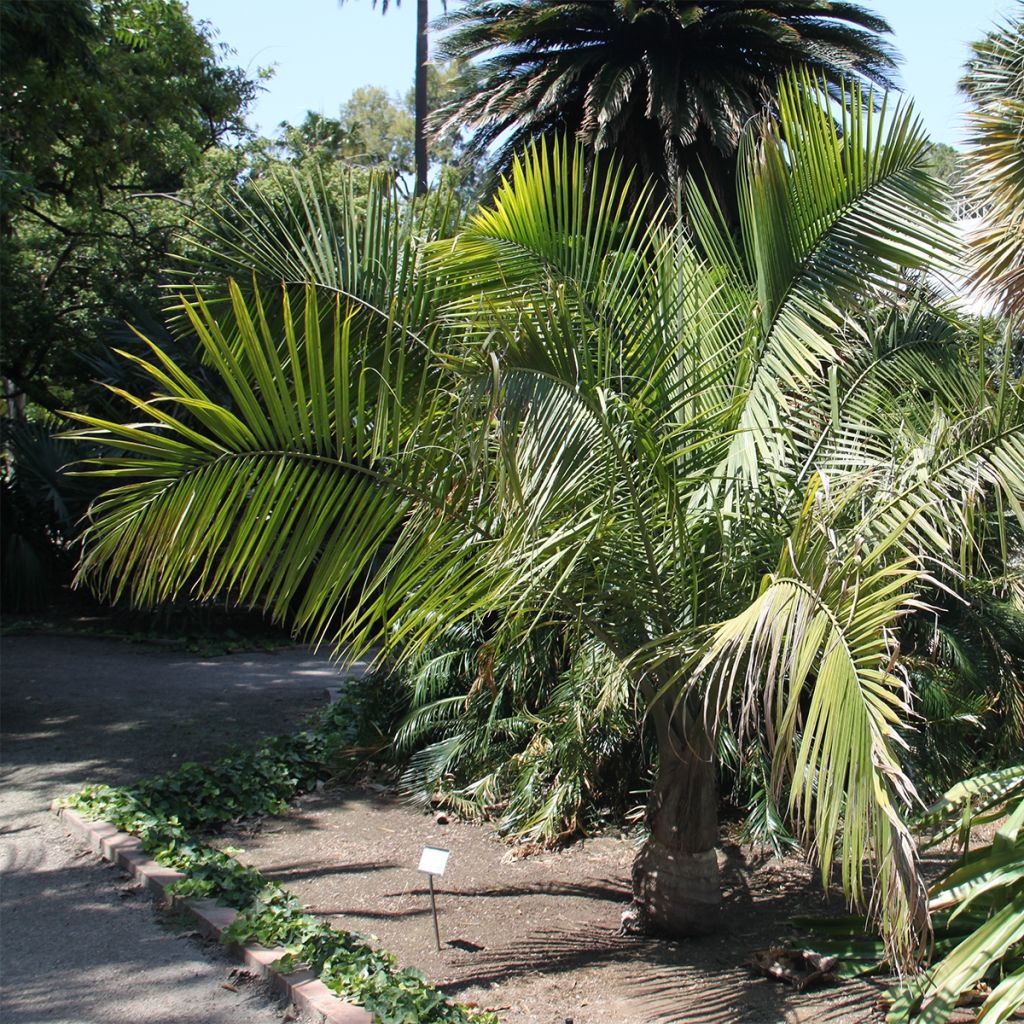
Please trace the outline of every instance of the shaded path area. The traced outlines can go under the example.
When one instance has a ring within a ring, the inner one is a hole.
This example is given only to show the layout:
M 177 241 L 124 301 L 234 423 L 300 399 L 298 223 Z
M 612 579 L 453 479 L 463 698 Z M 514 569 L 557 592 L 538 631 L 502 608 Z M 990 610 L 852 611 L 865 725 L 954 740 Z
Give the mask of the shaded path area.
M 176 936 L 153 911 L 150 900 L 66 834 L 48 804 L 89 782 L 122 784 L 166 770 L 185 760 L 212 760 L 233 748 L 294 727 L 325 700 L 324 689 L 339 678 L 327 659 L 302 650 L 226 656 L 212 659 L 104 640 L 33 635 L 0 639 L 0 726 L 3 736 L 0 779 L 0 869 L 3 875 L 0 945 L 0 1018 L 7 1024 L 279 1024 L 283 1015 L 259 985 L 230 974 L 234 966 L 219 951 Z

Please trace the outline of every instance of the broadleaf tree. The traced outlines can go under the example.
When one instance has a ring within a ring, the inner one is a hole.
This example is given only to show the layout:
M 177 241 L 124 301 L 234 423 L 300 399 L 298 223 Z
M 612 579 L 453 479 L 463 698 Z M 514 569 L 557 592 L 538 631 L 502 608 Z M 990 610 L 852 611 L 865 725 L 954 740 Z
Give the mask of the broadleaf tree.
M 417 195 L 424 195 L 428 187 L 428 131 L 427 127 L 428 107 L 429 27 L 429 0 L 417 0 L 414 78 L 414 155 L 415 191 Z M 389 0 L 380 0 L 381 12 L 387 14 Z M 401 0 L 394 0 L 395 6 L 400 6 Z M 377 0 L 372 0 L 373 5 L 377 7 Z
M 155 196 L 178 192 L 209 150 L 245 132 L 244 115 L 259 86 L 242 70 L 229 65 L 209 26 L 194 23 L 181 0 L 61 0 L 10 0 L 4 3 L 0 79 L 4 94 L 0 164 L 0 274 L 5 338 L 0 372 L 7 380 L 12 409 L 23 410 L 26 396 L 51 410 L 68 401 L 83 374 L 75 354 L 101 338 L 110 324 L 159 307 L 159 283 L 170 239 L 183 220 L 172 204 Z

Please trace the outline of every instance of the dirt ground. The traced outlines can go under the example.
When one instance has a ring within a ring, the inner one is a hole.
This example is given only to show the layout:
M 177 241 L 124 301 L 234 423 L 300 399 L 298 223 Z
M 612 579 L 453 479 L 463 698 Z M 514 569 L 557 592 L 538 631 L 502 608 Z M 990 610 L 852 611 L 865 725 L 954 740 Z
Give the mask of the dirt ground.
M 616 936 L 634 850 L 631 839 L 597 838 L 560 851 L 517 858 L 483 826 L 455 821 L 445 825 L 379 787 L 329 788 L 301 800 L 288 815 L 223 833 L 218 842 L 242 848 L 241 860 L 256 864 L 337 926 L 373 935 L 404 964 L 418 966 L 456 999 L 498 1009 L 504 1024 L 756 1024 L 878 1024 L 877 986 L 856 982 L 802 994 L 751 976 L 742 965 L 754 950 L 793 939 L 790 916 L 822 909 L 820 887 L 802 862 L 761 860 L 730 844 L 721 855 L 725 890 L 721 933 L 709 940 L 669 943 Z M 199 948 L 156 923 L 149 901 L 65 834 L 48 803 L 92 780 L 121 784 L 168 769 L 186 759 L 213 760 L 231 748 L 296 726 L 339 678 L 332 665 L 298 651 L 210 658 L 108 641 L 40 636 L 2 638 L 3 789 L 0 793 L 0 869 L 4 870 L 1 1018 L 15 1024 L 274 1024 L 288 1018 L 215 950 Z M 442 952 L 435 951 L 425 878 L 415 870 L 424 844 L 451 849 L 449 867 L 437 886 Z
M 304 797 L 289 815 L 224 832 L 216 842 L 243 850 L 238 856 L 280 882 L 314 912 L 341 928 L 370 935 L 407 965 L 417 966 L 458 1001 L 498 1010 L 504 1024 L 776 1024 L 807 1020 L 822 1024 L 858 1024 L 882 1020 L 877 1004 L 880 987 L 862 981 L 801 993 L 751 975 L 742 965 L 754 950 L 796 938 L 788 918 L 824 909 L 820 886 L 802 861 L 756 859 L 736 845 L 727 845 L 720 858 L 725 884 L 721 932 L 713 938 L 675 943 L 617 936 L 616 932 L 628 895 L 634 841 L 626 838 L 595 838 L 561 850 L 519 858 L 483 826 L 454 820 L 445 825 L 379 787 L 346 787 Z M 442 951 L 436 952 L 426 880 L 416 869 L 425 844 L 451 850 L 448 868 L 436 886 Z

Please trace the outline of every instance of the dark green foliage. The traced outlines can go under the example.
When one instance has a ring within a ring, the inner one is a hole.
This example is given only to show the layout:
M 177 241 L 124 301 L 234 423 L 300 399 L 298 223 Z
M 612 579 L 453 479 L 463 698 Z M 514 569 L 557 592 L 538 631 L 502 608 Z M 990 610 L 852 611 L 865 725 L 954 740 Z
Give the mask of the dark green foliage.
M 551 625 L 536 629 L 510 649 L 478 621 L 457 625 L 410 663 L 379 671 L 376 692 L 387 695 L 377 706 L 381 743 L 370 742 L 363 750 L 380 766 L 397 770 L 400 787 L 418 800 L 452 808 L 463 817 L 488 819 L 505 835 L 543 844 L 558 843 L 609 828 L 632 827 L 650 788 L 657 756 L 652 734 L 644 722 L 644 709 L 631 702 L 627 680 L 607 652 L 595 643 L 571 650 L 564 629 Z M 768 756 L 748 746 L 741 757 L 733 734 L 726 729 L 720 738 L 719 752 L 724 800 L 743 816 L 741 838 L 782 853 L 798 846 L 787 825 L 788 816 L 770 790 Z
M 53 585 L 69 573 L 77 556 L 76 541 L 79 523 L 91 499 L 102 489 L 95 481 L 72 476 L 67 469 L 81 457 L 81 451 L 66 441 L 53 437 L 50 422 L 20 422 L 5 418 L 0 421 L 0 448 L 2 452 L 2 473 L 0 477 L 0 531 L 2 599 L 4 609 L 9 612 L 28 612 L 37 610 L 46 603 Z
M 72 354 L 102 335 L 107 324 L 157 306 L 159 273 L 171 235 L 182 219 L 172 203 L 153 195 L 178 192 L 207 152 L 232 133 L 244 133 L 243 115 L 258 87 L 242 70 L 221 64 L 222 53 L 207 27 L 195 24 L 181 0 L 103 0 L 99 3 L 10 0 L 3 5 L 2 122 L 3 149 L 0 158 L 0 229 L 5 340 L 1 372 L 31 399 L 52 409 L 73 400 L 81 374 Z
M 453 628 L 412 662 L 397 670 L 391 681 L 406 710 L 390 754 L 401 767 L 401 784 L 417 797 L 453 807 L 463 816 L 492 818 L 503 832 L 548 844 L 620 823 L 635 797 L 633 792 L 653 753 L 641 730 L 642 709 L 631 706 L 626 675 L 604 648 L 594 643 L 571 647 L 566 631 L 557 625 L 540 626 L 512 645 L 478 621 Z
M 770 849 L 777 858 L 798 849 L 800 844 L 792 831 L 796 824 L 792 816 L 773 790 L 771 782 L 771 758 L 761 742 L 749 739 L 741 748 L 732 730 L 724 729 L 718 738 L 718 756 L 723 790 L 729 793 L 728 799 L 745 814 L 739 833 L 739 841 Z
M 24 177 L 5 199 L 5 212 L 33 204 L 39 198 L 61 198 L 73 207 L 90 206 L 110 192 L 126 189 L 167 192 L 179 189 L 200 155 L 231 132 L 245 131 L 241 116 L 257 90 L 241 69 L 220 66 L 220 52 L 207 28 L 195 25 L 181 0 L 104 0 L 100 3 L 61 2 L 58 6 L 44 0 L 10 0 L 4 4 L 4 88 L 10 99 L 4 111 L 5 158 L 10 168 Z
M 1024 744 L 1024 614 L 1011 599 L 993 597 L 991 589 L 978 584 L 966 589 L 970 603 L 945 601 L 948 606 L 941 615 L 917 617 L 908 630 L 906 662 L 923 722 L 913 737 L 913 764 L 919 788 L 931 799 L 962 778 L 1013 759 Z

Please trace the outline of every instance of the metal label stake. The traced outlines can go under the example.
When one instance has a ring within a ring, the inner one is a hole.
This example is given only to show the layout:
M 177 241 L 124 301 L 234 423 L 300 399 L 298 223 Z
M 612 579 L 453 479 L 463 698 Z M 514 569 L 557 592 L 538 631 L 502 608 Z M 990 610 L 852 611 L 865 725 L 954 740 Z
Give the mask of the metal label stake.
M 433 881 L 433 875 L 427 874 L 432 913 L 436 947 L 437 951 L 441 950 L 439 934 L 439 928 Z
M 419 865 L 419 870 L 427 875 L 435 938 L 436 947 L 439 952 L 441 947 L 433 877 L 437 875 L 439 877 L 443 876 L 450 853 L 447 849 L 425 847 L 423 851 Z

